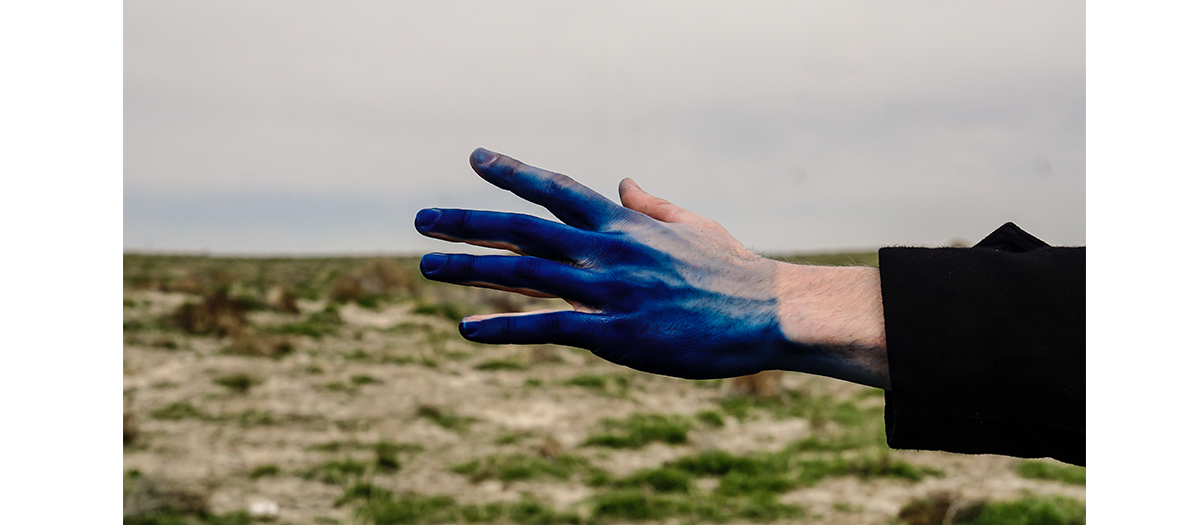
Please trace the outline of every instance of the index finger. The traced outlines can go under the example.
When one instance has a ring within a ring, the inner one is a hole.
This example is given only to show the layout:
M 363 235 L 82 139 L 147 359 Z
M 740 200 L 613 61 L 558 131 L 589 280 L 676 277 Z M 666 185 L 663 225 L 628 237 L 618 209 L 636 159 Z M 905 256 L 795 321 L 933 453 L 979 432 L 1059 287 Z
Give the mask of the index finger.
M 527 165 L 509 157 L 497 154 L 479 147 L 470 155 L 470 164 L 480 177 L 498 187 L 508 190 L 529 201 L 544 207 L 565 223 L 578 228 L 596 231 L 602 230 L 607 224 L 635 212 L 622 207 L 598 193 L 567 176 Z

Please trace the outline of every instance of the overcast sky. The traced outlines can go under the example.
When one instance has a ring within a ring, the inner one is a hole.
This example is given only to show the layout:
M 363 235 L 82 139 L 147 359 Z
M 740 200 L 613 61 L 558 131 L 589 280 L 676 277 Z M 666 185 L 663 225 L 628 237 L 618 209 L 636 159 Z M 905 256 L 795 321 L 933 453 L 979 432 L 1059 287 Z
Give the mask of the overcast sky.
M 418 236 L 411 225 L 418 208 L 442 206 L 550 214 L 482 181 L 466 165 L 469 152 L 481 146 L 575 178 L 617 201 L 617 181 L 632 176 L 648 191 L 718 221 L 747 246 L 765 252 L 803 252 L 976 241 L 1009 220 L 1052 244 L 1085 245 L 1085 14 L 1083 2 L 685 2 L 284 2 L 124 2 L 124 249 L 226 253 L 402 253 L 455 250 L 456 246 Z

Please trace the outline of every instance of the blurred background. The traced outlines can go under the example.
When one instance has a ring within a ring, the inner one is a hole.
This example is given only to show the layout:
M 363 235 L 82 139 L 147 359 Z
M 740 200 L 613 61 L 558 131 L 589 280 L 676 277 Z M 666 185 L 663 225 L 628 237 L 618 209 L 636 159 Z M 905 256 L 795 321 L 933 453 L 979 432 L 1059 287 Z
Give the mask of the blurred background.
M 939 245 L 958 240 L 973 243 L 1009 220 L 1052 244 L 1085 244 L 1085 10 L 1081 2 L 561 2 L 149 2 L 124 2 L 124 116 L 123 247 L 125 251 L 291 254 L 419 253 L 447 248 L 417 235 L 410 224 L 418 208 L 442 206 L 549 214 L 481 181 L 466 164 L 469 151 L 481 146 L 568 175 L 617 200 L 616 184 L 632 176 L 648 191 L 718 221 L 754 250 L 776 253 L 869 250 L 885 244 Z

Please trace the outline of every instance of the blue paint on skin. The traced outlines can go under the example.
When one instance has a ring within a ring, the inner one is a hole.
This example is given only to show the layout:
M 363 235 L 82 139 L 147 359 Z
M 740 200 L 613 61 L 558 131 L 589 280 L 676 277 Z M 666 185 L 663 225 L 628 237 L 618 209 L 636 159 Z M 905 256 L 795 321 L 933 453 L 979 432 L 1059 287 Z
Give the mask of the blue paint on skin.
M 422 209 L 415 219 L 415 228 L 424 235 L 455 242 L 507 248 L 521 256 L 476 256 L 460 254 L 428 254 L 421 259 L 422 275 L 436 281 L 520 291 L 533 295 L 562 297 L 575 306 L 575 310 L 463 320 L 458 330 L 468 340 L 493 344 L 563 344 L 587 349 L 606 360 L 646 372 L 693 379 L 733 377 L 770 369 L 812 370 L 820 367 L 807 347 L 790 342 L 780 328 L 773 288 L 776 263 L 753 254 L 699 225 L 663 222 L 617 204 L 568 177 L 526 165 L 507 157 L 478 148 L 471 156 L 471 165 L 484 180 L 549 209 L 562 223 L 519 214 L 453 209 Z

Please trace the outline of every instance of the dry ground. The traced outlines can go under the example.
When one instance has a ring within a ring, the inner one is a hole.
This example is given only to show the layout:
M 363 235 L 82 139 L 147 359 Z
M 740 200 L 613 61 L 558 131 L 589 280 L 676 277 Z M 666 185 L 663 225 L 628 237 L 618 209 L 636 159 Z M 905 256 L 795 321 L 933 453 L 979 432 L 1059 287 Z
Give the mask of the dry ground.
M 1022 460 L 997 456 L 968 456 L 916 451 L 884 451 L 881 414 L 884 401 L 879 391 L 844 382 L 790 373 L 770 378 L 771 396 L 761 402 L 725 381 L 689 381 L 639 373 L 607 363 L 582 350 L 549 346 L 482 346 L 462 341 L 448 312 L 424 307 L 448 297 L 418 280 L 407 287 L 414 293 L 389 294 L 370 309 L 351 302 L 330 308 L 328 297 L 295 300 L 300 314 L 256 307 L 244 314 L 244 328 L 195 335 L 175 326 L 172 316 L 186 303 L 201 303 L 200 286 L 159 286 L 136 268 L 125 269 L 124 396 L 125 420 L 124 470 L 168 489 L 194 496 L 209 520 L 253 508 L 257 518 L 295 524 L 362 523 L 364 500 L 338 501 L 358 481 L 400 495 L 448 495 L 458 505 L 529 500 L 588 521 L 629 521 L 595 516 L 596 502 L 631 474 L 714 449 L 740 456 L 782 450 L 813 436 L 823 440 L 868 431 L 869 439 L 844 451 L 809 452 L 827 457 L 886 457 L 892 472 L 834 474 L 773 495 L 777 502 L 804 510 L 774 521 L 841 524 L 898 523 L 899 510 L 912 500 L 943 491 L 965 500 L 1010 500 L 1031 492 L 1085 500 L 1085 486 L 1023 478 L 1016 472 Z M 633 414 L 680 415 L 690 428 L 683 443 L 656 441 L 634 448 L 583 445 L 589 437 L 603 433 L 602 418 L 624 419 Z M 529 475 L 507 480 L 493 472 L 483 477 L 456 472 L 454 467 L 492 456 L 515 454 L 555 463 L 562 457 L 584 458 L 585 464 L 570 475 Z M 299 326 L 327 308 L 339 311 L 319 336 Z M 720 482 L 716 476 L 698 478 L 686 497 L 704 501 Z M 332 477 L 322 464 L 350 459 L 365 471 Z M 125 492 L 125 513 L 143 503 Z M 692 522 L 692 516 L 674 515 L 653 521 Z M 394 464 L 379 464 L 381 442 Z M 658 489 L 642 485 L 639 490 L 660 498 Z M 756 517 L 731 517 L 730 523 L 757 521 Z

